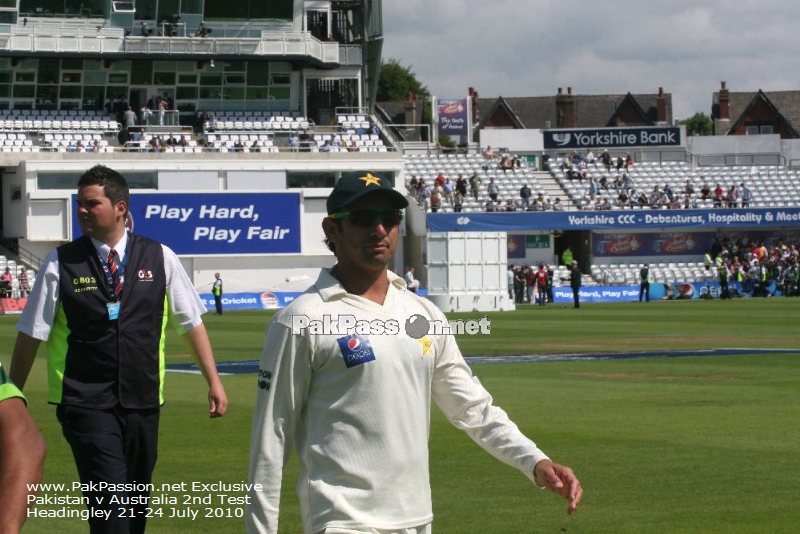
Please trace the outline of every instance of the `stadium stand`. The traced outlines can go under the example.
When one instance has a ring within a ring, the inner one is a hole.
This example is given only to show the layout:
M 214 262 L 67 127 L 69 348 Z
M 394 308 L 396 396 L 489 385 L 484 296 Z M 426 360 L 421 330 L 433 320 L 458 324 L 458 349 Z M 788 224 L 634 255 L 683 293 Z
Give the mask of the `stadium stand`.
M 777 165 L 698 167 L 694 168 L 687 162 L 638 162 L 630 169 L 605 171 L 600 164 L 586 167 L 588 177 L 583 179 L 569 179 L 567 170 L 562 164 L 569 157 L 557 159 L 558 164 L 551 167 L 551 174 L 575 204 L 587 209 L 602 196 L 608 195 L 614 209 L 619 209 L 618 193 L 612 186 L 614 178 L 618 175 L 627 174 L 630 178 L 637 195 L 642 192 L 649 194 L 656 188 L 661 194 L 666 186 L 670 186 L 674 191 L 677 203 L 673 208 L 685 208 L 684 193 L 687 180 L 693 184 L 694 192 L 690 197 L 689 208 L 714 208 L 714 198 L 702 199 L 700 193 L 702 186 L 707 183 L 712 189 L 719 183 L 726 192 L 734 184 L 738 190 L 743 183 L 753 192 L 749 207 L 771 207 L 792 206 L 800 204 L 800 175 L 796 170 Z M 609 186 L 593 198 L 590 194 L 589 178 L 607 176 Z M 652 206 L 639 206 L 632 202 L 632 209 L 652 209 Z M 737 204 L 741 205 L 742 199 L 740 190 Z
M 493 178 L 500 188 L 498 198 L 505 203 L 507 199 L 512 199 L 517 210 L 523 210 L 519 191 L 526 182 L 531 189 L 534 200 L 540 193 L 552 201 L 559 196 L 559 191 L 547 186 L 549 174 L 523 165 L 510 172 L 501 170 L 497 162 L 489 159 L 480 154 L 442 155 L 419 155 L 411 154 L 404 157 L 406 172 L 406 186 L 408 187 L 412 177 L 417 176 L 430 186 L 440 173 L 454 181 L 460 172 L 467 180 L 476 171 L 482 180 L 477 200 L 468 194 L 465 198 L 462 211 L 485 211 L 486 203 L 489 199 L 487 185 Z M 454 208 L 445 202 L 441 212 L 452 212 Z

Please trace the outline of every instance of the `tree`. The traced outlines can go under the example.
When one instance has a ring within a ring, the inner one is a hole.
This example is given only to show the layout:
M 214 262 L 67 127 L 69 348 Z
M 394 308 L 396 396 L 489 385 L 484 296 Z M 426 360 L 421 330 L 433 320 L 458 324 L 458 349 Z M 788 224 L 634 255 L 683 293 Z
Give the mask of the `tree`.
M 680 122 L 680 124 L 685 126 L 687 136 L 708 136 L 713 135 L 713 125 L 711 120 L 704 112 L 699 112 L 691 117 Z
M 378 86 L 376 98 L 378 102 L 391 102 L 406 101 L 409 93 L 419 98 L 429 100 L 430 94 L 427 88 L 418 81 L 415 74 L 411 71 L 411 67 L 403 67 L 397 59 L 390 59 L 387 61 L 382 61 L 379 76 Z

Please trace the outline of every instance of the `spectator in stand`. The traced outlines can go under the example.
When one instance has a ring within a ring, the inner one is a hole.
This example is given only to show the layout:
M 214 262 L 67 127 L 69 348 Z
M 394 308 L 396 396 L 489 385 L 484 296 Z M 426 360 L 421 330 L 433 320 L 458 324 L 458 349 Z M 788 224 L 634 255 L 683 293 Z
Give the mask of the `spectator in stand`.
M 620 208 L 624 209 L 630 206 L 629 198 L 625 191 L 623 189 L 619 194 L 617 200 L 617 202 Z
M 212 133 L 216 131 L 218 127 L 218 122 L 216 118 L 215 114 L 212 113 L 210 116 L 208 121 L 205 127 L 206 128 L 206 132 L 210 132 Z
M 158 115 L 159 125 L 162 126 L 164 125 L 165 114 L 166 108 L 166 102 L 163 100 L 159 100 L 158 105 L 157 112 L 158 110 Z
M 442 172 L 440 172 L 435 179 L 434 186 L 438 186 L 443 187 L 446 181 L 446 179 Z
M 741 193 L 741 204 L 742 208 L 748 208 L 752 199 L 752 193 L 750 188 L 743 182 L 740 183 Z
M 538 203 L 541 211 L 546 211 L 551 208 L 549 198 L 545 197 L 543 193 L 540 192 L 537 196 L 536 200 Z
M 417 175 L 413 175 L 407 185 L 407 189 L 408 193 L 416 198 L 418 193 L 419 185 L 419 181 Z
M 636 198 L 635 196 L 637 204 L 641 207 L 645 207 L 650 205 L 650 203 L 647 195 L 643 190 Z M 635 189 L 633 192 L 632 190 L 632 198 L 635 193 Z
M 532 192 L 530 188 L 527 183 L 524 183 L 520 190 L 519 195 L 521 199 L 523 209 L 525 209 L 529 206 L 531 202 Z
M 696 207 L 693 203 L 689 194 L 684 194 L 683 204 L 683 208 L 686 209 L 692 209 Z
M 454 197 L 454 212 L 458 213 L 462 212 L 464 197 L 460 190 L 456 190 Z
M 665 197 L 656 185 L 653 189 L 648 199 L 648 203 L 651 209 L 657 209 L 661 208 L 664 204 L 666 200 L 666 195 Z
M 424 181 L 420 180 L 419 187 L 417 194 L 417 200 L 418 204 L 422 209 L 423 211 L 427 212 L 429 208 L 429 199 L 431 195 L 431 192 L 427 186 Z
M 254 140 L 250 147 L 250 152 L 252 153 L 256 153 L 260 152 L 262 147 L 261 146 L 258 140 Z
M 695 191 L 693 181 L 692 183 L 691 179 L 687 179 L 684 191 L 685 194 L 690 196 L 694 194 Z
M 557 197 L 554 202 L 552 206 L 552 210 L 560 212 L 564 210 L 563 206 L 559 197 Z
M 616 162 L 616 169 L 619 173 L 622 170 L 625 165 L 625 161 L 621 155 L 619 155 Z
M 612 167 L 612 158 L 610 154 L 607 149 L 604 149 L 604 150 L 600 158 L 601 161 L 607 172 L 610 172 Z
M 505 209 L 506 212 L 515 212 L 516 210 L 516 206 L 513 200 L 513 199 L 510 198 L 506 200 Z
M 626 191 L 630 192 L 633 189 L 634 185 L 632 178 L 626 173 L 623 173 L 623 187 Z
M 534 199 L 531 203 L 525 210 L 526 211 L 541 211 L 541 207 L 536 199 Z
M 570 164 L 566 172 L 566 177 L 571 181 L 572 181 L 577 178 L 580 180 L 584 179 L 582 174 L 581 174 Z
M 442 187 L 436 184 L 431 192 L 430 199 L 430 207 L 432 213 L 436 213 L 441 209 L 442 205 Z
M 102 152 L 103 148 L 102 142 L 98 139 L 94 139 L 92 146 L 93 151 L 97 153 Z
M 298 137 L 299 141 L 300 151 L 310 151 L 313 144 L 313 135 L 309 134 L 307 129 L 304 128 Z
M 626 155 L 626 159 L 625 166 L 628 171 L 632 170 L 634 166 L 634 161 L 632 157 L 628 152 Z
M 739 193 L 737 189 L 735 184 L 730 186 L 726 196 L 727 207 L 732 208 L 738 208 L 738 203 Z
M 584 159 L 585 162 L 587 166 L 590 165 L 596 167 L 597 165 L 595 156 L 591 148 L 590 148 L 587 153 Z
M 665 184 L 663 191 L 663 193 L 666 198 L 665 197 L 665 202 L 668 203 L 673 201 L 675 196 L 673 191 L 669 184 Z
M 347 148 L 348 152 L 359 152 L 359 148 L 355 141 L 353 140 Z
M 722 207 L 724 200 L 725 193 L 723 189 L 719 183 L 717 183 L 715 188 L 713 192 L 713 201 L 714 207 Z
M 488 193 L 490 198 L 493 202 L 497 202 L 499 193 L 499 186 L 495 183 L 494 178 L 491 178 L 487 188 Z
M 623 180 L 621 175 L 617 174 L 612 184 L 612 186 L 617 194 L 619 194 L 624 190 L 623 185 Z
M 134 139 L 134 141 L 141 143 L 147 143 L 149 140 L 145 128 L 141 128 L 139 132 L 140 133 L 135 134 Z
M 484 153 L 483 153 L 485 157 L 491 160 L 498 159 L 499 155 L 493 150 L 491 146 L 488 146 L 484 151 Z
M 471 194 L 476 201 L 478 199 L 479 191 L 480 186 L 482 182 L 481 178 L 479 176 L 477 171 L 474 171 L 472 175 L 469 180 L 470 190 Z
M 467 196 L 467 181 L 464 177 L 462 173 L 459 173 L 456 182 L 455 187 L 456 191 L 460 192 L 463 198 Z
M 300 142 L 298 133 L 295 131 L 290 133 L 288 140 L 288 144 L 291 152 L 296 152 L 299 150 Z
M 499 165 L 505 175 L 508 169 L 512 170 L 515 174 L 516 171 L 514 167 L 513 161 L 512 157 L 508 154 L 504 154 L 501 159 Z
M 453 182 L 448 178 L 446 178 L 445 182 L 442 187 L 443 191 L 443 195 L 446 202 L 452 207 L 454 203 L 454 197 L 455 187 Z
M 487 200 L 486 204 L 485 205 L 485 211 L 488 212 L 495 212 L 496 208 L 495 203 L 491 200 Z
M 335 133 L 331 142 L 331 146 L 335 148 L 341 148 L 342 144 L 341 138 L 337 135 Z
M 702 200 L 706 200 L 711 198 L 711 191 L 709 186 L 706 182 L 704 184 L 700 191 Z
M 330 139 L 326 139 L 323 143 L 319 148 L 320 153 L 321 152 L 331 152 L 332 147 Z
M 598 181 L 598 185 L 600 189 L 604 191 L 608 191 L 609 187 L 608 178 L 606 175 L 602 175 L 600 179 Z
M 589 192 L 589 197 L 591 201 L 594 201 L 599 192 L 599 186 L 597 177 L 595 176 L 590 179 L 589 189 L 588 194 Z
M 182 147 L 188 147 L 189 145 L 189 143 L 185 135 L 181 135 L 181 137 L 179 141 L 178 140 L 178 145 Z

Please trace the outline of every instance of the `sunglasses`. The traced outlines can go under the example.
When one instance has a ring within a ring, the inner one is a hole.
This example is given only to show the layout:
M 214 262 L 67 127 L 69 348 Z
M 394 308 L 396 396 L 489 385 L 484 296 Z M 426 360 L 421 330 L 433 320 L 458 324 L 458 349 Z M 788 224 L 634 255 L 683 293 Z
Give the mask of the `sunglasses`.
M 375 226 L 380 221 L 385 227 L 390 228 L 399 225 L 403 218 L 403 212 L 400 210 L 354 210 L 339 212 L 328 216 L 334 219 L 348 219 L 357 226 L 370 228 Z

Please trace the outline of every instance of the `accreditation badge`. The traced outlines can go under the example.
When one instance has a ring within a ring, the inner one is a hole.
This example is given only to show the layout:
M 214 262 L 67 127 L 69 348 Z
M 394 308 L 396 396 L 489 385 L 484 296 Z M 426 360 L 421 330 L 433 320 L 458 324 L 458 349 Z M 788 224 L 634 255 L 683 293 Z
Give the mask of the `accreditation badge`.
M 117 320 L 119 315 L 120 307 L 120 302 L 111 302 L 107 304 L 107 308 L 109 320 Z

